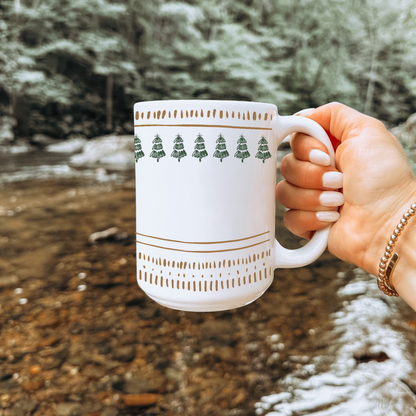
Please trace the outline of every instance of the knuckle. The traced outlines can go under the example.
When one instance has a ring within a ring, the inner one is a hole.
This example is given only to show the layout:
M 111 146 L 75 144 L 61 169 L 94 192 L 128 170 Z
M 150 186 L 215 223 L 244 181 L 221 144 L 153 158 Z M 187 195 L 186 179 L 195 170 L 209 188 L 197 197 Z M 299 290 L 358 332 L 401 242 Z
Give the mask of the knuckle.
M 280 172 L 282 175 L 282 176 L 286 178 L 287 175 L 290 168 L 290 155 L 287 155 L 283 157 L 280 163 Z
M 316 166 L 311 163 L 306 163 L 302 172 L 302 183 L 306 188 L 310 188 L 313 181 L 313 179 L 315 175 L 315 167 Z
M 295 234 L 296 234 L 293 226 L 294 220 L 293 222 L 294 211 L 292 210 L 290 210 L 286 212 L 283 217 L 283 221 L 286 228 L 291 232 Z
M 285 197 L 286 191 L 285 192 L 286 185 L 286 181 L 281 181 L 276 185 L 275 192 L 275 196 L 277 200 L 281 203 L 283 203 Z

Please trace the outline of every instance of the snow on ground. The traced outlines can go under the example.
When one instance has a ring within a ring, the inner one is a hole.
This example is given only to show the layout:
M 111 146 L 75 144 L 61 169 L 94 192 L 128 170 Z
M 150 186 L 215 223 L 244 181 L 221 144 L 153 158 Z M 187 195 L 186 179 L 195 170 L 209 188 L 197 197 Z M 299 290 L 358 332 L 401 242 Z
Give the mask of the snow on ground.
M 300 415 L 323 416 L 405 416 L 416 415 L 416 397 L 401 380 L 414 368 L 406 349 L 407 341 L 403 335 L 392 328 L 388 323 L 400 317 L 393 301 L 381 294 L 377 287 L 376 279 L 360 269 L 354 271 L 356 278 L 337 292 L 340 297 L 352 299 L 344 302 L 343 309 L 334 314 L 337 352 L 329 371 L 322 374 L 316 374 L 316 366 L 324 357 L 315 357 L 312 363 L 286 376 L 279 384 L 280 393 L 263 397 L 256 405 L 256 414 L 268 416 L 296 416 Z M 358 363 L 354 358 L 354 353 L 361 349 L 365 349 L 376 356 L 384 351 L 389 358 L 380 362 L 373 360 Z

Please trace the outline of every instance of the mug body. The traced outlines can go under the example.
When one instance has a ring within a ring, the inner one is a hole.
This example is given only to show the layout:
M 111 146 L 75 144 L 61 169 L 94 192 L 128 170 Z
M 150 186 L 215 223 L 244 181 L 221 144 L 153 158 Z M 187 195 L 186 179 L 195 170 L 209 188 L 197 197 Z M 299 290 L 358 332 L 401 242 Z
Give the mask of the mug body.
M 148 296 L 164 306 L 187 311 L 218 311 L 246 305 L 261 296 L 272 282 L 274 269 L 274 253 L 276 157 L 277 141 L 271 127 L 272 118 L 277 115 L 277 107 L 271 104 L 224 101 L 180 101 L 137 102 L 134 107 L 136 179 L 136 211 L 137 277 L 138 283 Z

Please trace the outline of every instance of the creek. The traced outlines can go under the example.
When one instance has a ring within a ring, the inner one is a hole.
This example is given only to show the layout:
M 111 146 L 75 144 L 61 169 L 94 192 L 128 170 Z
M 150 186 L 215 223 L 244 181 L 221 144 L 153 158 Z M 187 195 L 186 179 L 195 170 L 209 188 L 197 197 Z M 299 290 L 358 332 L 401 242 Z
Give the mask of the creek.
M 75 170 L 67 166 L 66 156 L 40 153 L 0 156 L 0 415 L 136 415 L 295 416 L 416 415 L 416 378 L 414 356 L 416 344 L 416 314 L 399 299 L 386 298 L 377 288 L 374 276 L 341 261 L 327 252 L 310 266 L 291 270 L 276 270 L 274 282 L 266 293 L 253 304 L 229 311 L 203 314 L 169 310 L 153 302 L 137 286 L 135 273 L 135 196 L 133 171 L 110 173 L 102 169 Z M 283 244 L 290 248 L 298 247 L 301 241 L 286 231 L 281 219 L 284 209 L 278 205 L 276 213 L 276 228 Z M 112 227 L 118 227 L 119 235 L 92 245 L 88 241 L 90 234 Z

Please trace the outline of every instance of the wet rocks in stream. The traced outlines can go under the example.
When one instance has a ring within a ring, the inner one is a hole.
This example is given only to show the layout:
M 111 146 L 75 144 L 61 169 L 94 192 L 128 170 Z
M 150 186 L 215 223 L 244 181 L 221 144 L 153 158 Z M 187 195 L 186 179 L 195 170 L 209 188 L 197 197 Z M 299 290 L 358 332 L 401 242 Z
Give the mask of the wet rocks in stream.
M 158 305 L 145 295 L 136 283 L 134 234 L 135 230 L 135 200 L 133 186 L 87 185 L 70 180 L 11 183 L 1 189 L 5 213 L 25 204 L 26 208 L 12 216 L 0 215 L 0 416 L 55 416 L 180 415 L 255 416 L 255 404 L 261 397 L 279 389 L 278 382 L 289 373 L 309 364 L 313 355 L 319 354 L 336 335 L 331 332 L 333 325 L 330 314 L 339 308 L 339 301 L 335 294 L 343 282 L 334 279 L 334 272 L 345 266 L 327 253 L 311 267 L 294 270 L 277 270 L 275 280 L 269 290 L 253 304 L 230 311 L 211 313 L 194 313 L 171 310 Z M 123 239 L 105 239 L 89 245 L 87 236 L 113 227 L 128 237 Z M 294 247 L 300 243 L 287 233 L 285 244 Z M 323 360 L 320 365 L 323 372 L 330 363 Z

